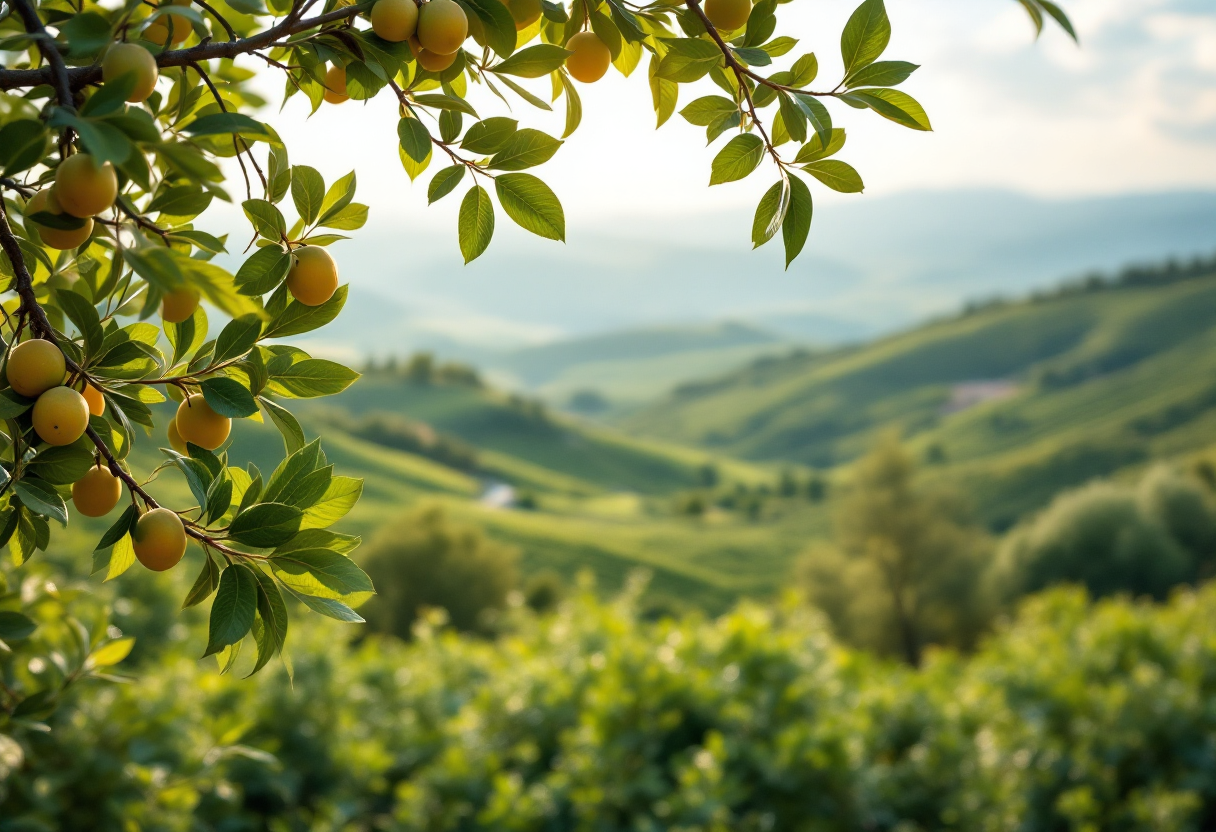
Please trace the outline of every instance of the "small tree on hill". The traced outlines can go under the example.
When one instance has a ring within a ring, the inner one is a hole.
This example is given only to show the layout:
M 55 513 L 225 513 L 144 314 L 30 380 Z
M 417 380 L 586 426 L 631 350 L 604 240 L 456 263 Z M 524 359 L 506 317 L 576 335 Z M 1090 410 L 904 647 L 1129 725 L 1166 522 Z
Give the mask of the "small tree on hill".
M 852 488 L 840 498 L 835 517 L 836 545 L 814 547 L 801 563 L 802 578 L 811 598 L 827 612 L 843 636 L 864 645 L 899 654 L 912 665 L 919 664 L 923 648 L 928 643 L 970 644 L 982 624 L 985 604 L 977 592 L 988 546 L 983 532 L 964 523 L 957 501 L 916 484 L 914 461 L 894 437 L 888 437 L 856 465 Z

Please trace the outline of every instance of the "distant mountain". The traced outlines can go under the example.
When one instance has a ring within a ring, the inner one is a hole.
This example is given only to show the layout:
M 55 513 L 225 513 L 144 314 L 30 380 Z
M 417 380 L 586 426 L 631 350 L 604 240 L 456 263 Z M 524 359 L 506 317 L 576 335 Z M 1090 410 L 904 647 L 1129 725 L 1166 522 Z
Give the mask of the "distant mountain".
M 658 222 L 645 214 L 602 223 L 559 246 L 507 234 L 467 268 L 424 229 L 368 225 L 355 244 L 337 249 L 343 272 L 354 281 L 349 311 L 323 334 L 334 345 L 380 354 L 425 348 L 483 363 L 496 353 L 614 330 L 731 320 L 747 322 L 790 338 L 820 344 L 854 342 L 957 308 L 963 301 L 997 294 L 1016 295 L 1095 268 L 1112 270 L 1126 262 L 1210 253 L 1216 246 L 1216 193 L 1171 192 L 1053 200 L 994 190 L 907 193 L 883 198 L 865 196 L 818 207 L 806 252 L 786 272 L 776 245 L 752 251 L 747 238 L 748 212 L 715 213 Z
M 896 429 L 971 496 L 991 523 L 1002 526 L 1071 485 L 1147 459 L 1203 447 L 1216 441 L 1216 265 L 1206 275 L 1183 278 L 1177 273 L 1143 274 L 1119 286 L 1079 288 L 1020 302 L 998 303 L 855 347 L 794 353 L 759 360 L 744 369 L 701 382 L 683 385 L 663 400 L 626 418 L 621 425 L 636 434 L 689 443 L 754 460 L 787 460 L 832 468 L 861 454 L 882 430 Z

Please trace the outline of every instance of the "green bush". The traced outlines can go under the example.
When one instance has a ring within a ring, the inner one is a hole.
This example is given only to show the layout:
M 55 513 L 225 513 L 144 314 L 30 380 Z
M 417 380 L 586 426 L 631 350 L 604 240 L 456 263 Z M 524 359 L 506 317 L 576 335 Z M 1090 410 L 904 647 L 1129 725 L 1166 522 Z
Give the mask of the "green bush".
M 1165 607 L 1114 599 L 1091 604 L 1080 589 L 1054 590 L 1033 599 L 970 659 L 930 649 L 920 670 L 881 661 L 836 645 L 815 613 L 792 600 L 772 607 L 745 603 L 721 618 L 646 621 L 637 613 L 638 585 L 613 602 L 600 602 L 585 585 L 550 617 L 514 611 L 504 637 L 493 643 L 420 623 L 413 643 L 372 638 L 352 651 L 329 623 L 305 619 L 294 630 L 294 683 L 282 669 L 248 680 L 219 675 L 190 658 L 168 653 L 142 669 L 140 685 L 114 685 L 68 701 L 49 721 L 49 732 L 26 726 L 16 733 L 26 761 L 2 783 L 1 829 L 335 830 L 845 830 L 1021 832 L 1025 830 L 1201 831 L 1216 824 L 1216 637 L 1216 586 L 1175 595 Z
M 367 548 L 363 564 L 378 593 L 361 610 L 372 630 L 408 639 L 422 608 L 443 608 L 454 627 L 466 632 L 493 633 L 496 615 L 505 608 L 508 595 L 517 585 L 517 550 L 487 539 L 479 528 L 450 522 L 441 506 L 431 505 L 419 508 L 381 529 Z
M 1012 598 L 1064 581 L 1081 582 L 1098 596 L 1121 592 L 1162 598 L 1178 583 L 1191 582 L 1210 571 L 1216 548 L 1216 510 L 1211 497 L 1199 483 L 1162 468 L 1154 468 L 1134 488 L 1101 481 L 1062 495 L 1031 521 L 1012 531 L 1001 546 L 992 579 L 1002 593 Z

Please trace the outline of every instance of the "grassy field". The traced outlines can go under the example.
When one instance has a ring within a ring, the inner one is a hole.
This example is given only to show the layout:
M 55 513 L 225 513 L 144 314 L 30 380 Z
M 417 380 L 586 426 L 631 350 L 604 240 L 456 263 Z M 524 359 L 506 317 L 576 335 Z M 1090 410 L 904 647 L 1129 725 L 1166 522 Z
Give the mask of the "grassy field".
M 752 460 L 794 460 L 826 469 L 840 466 L 862 453 L 882 430 L 897 430 L 935 466 L 935 474 L 971 493 L 984 519 L 1002 528 L 1061 489 L 1153 458 L 1181 453 L 1211 443 L 1216 434 L 1216 274 L 1159 285 L 1106 288 L 996 306 L 928 325 L 857 348 L 767 359 L 715 380 L 683 386 L 660 402 L 623 420 L 622 426 L 637 434 L 690 443 Z M 964 385 L 982 381 L 1007 383 L 1009 396 L 951 412 L 950 403 Z

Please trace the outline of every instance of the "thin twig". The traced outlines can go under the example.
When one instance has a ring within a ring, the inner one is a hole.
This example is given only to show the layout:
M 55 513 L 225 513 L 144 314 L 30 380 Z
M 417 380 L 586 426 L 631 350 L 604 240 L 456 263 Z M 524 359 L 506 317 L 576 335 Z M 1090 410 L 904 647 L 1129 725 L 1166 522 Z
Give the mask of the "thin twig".
M 221 25 L 225 30 L 229 37 L 229 41 L 235 41 L 239 39 L 233 28 L 226 19 L 204 0 L 193 0 L 201 8 L 212 15 Z
M 40 53 L 47 63 L 50 76 L 49 82 L 53 83 L 59 105 L 69 110 L 75 109 L 68 69 L 53 39 L 47 31 L 30 0 L 9 0 L 22 19 L 25 30 L 37 41 Z M 61 158 L 66 158 L 72 137 L 72 132 L 70 128 L 65 127 L 60 136 L 59 150 Z

